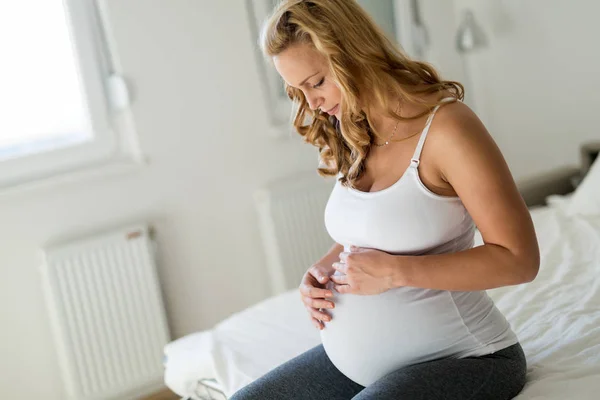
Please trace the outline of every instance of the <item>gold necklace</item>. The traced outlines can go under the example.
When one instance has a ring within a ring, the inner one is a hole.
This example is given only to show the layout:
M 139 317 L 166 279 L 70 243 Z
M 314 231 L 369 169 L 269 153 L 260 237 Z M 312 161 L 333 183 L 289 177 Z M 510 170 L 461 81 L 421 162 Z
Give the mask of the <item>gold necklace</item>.
M 374 145 L 378 147 L 382 147 L 389 144 L 392 138 L 396 132 L 399 122 L 399 120 L 398 120 L 394 128 L 392 133 L 389 138 L 385 143 L 381 144 L 373 143 Z M 395 112 L 397 115 L 399 108 L 400 104 L 400 100 L 396 109 Z M 403 138 L 402 140 L 404 140 Z

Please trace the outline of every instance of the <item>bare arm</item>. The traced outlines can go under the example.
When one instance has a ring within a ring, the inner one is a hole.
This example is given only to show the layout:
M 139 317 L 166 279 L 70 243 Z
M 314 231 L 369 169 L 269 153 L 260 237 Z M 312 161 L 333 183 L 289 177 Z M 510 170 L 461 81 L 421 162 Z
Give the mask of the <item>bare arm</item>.
M 393 286 L 409 286 L 448 290 L 481 290 L 531 281 L 537 274 L 539 266 L 539 251 L 531 217 L 517 189 L 503 156 L 484 126 L 468 107 L 460 103 L 454 103 L 441 108 L 438 113 L 428 139 L 429 150 L 443 179 L 448 182 L 460 198 L 482 234 L 485 245 L 453 254 L 417 256 L 394 256 L 391 269 Z

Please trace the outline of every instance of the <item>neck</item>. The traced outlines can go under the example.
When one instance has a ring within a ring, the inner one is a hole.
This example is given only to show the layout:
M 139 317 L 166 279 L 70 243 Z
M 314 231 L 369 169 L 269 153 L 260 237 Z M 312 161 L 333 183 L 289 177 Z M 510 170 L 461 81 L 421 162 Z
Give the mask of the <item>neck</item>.
M 391 135 L 394 131 L 394 129 L 400 122 L 399 120 L 389 115 L 389 109 L 380 110 L 382 109 L 370 110 L 369 117 L 369 122 L 372 130 L 376 131 L 381 137 L 375 141 L 377 143 L 385 142 Z M 397 99 L 392 99 L 386 104 L 389 104 L 391 110 L 400 115 L 403 116 L 403 110 L 404 106 L 400 100 L 396 98 Z

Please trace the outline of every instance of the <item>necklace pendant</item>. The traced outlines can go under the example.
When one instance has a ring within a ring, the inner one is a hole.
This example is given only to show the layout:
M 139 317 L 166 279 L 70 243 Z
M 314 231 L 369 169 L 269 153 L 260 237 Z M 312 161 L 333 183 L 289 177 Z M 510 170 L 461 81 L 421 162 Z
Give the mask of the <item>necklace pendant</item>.
M 387 141 L 386 140 L 385 145 L 388 145 L 390 143 Z

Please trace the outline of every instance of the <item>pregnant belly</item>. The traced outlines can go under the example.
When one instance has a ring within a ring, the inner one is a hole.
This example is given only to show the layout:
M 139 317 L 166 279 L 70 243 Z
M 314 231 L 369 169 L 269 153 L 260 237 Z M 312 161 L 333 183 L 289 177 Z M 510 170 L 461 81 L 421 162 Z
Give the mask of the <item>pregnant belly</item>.
M 341 294 L 333 290 L 335 306 L 334 310 L 328 310 L 333 318 L 320 333 L 324 348 L 331 361 L 344 375 L 363 386 L 367 386 L 389 373 L 404 366 L 449 356 L 466 347 L 473 346 L 472 339 L 466 330 L 449 293 L 444 291 L 404 287 L 390 290 L 379 295 L 363 296 L 348 294 Z

